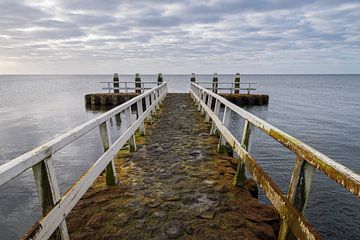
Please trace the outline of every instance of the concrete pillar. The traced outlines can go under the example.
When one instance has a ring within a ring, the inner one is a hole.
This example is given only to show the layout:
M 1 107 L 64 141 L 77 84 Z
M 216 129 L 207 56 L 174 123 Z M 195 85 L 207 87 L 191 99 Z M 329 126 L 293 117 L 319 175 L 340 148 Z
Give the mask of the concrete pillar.
M 114 93 L 119 93 L 119 88 L 118 90 L 119 86 L 119 78 L 118 73 L 114 73 L 113 80 Z M 118 89 L 115 89 L 116 88 Z
M 235 88 L 234 92 L 235 94 L 239 94 L 240 92 L 240 73 L 236 73 L 235 80 L 234 88 Z
M 212 91 L 215 93 L 219 92 L 218 91 L 218 74 L 216 73 L 214 73 L 213 78 Z
M 141 81 L 140 74 L 138 73 L 136 73 L 135 78 L 135 86 L 136 90 L 135 88 L 135 93 L 141 93 Z
M 162 73 L 158 73 L 158 75 L 157 84 L 160 85 L 163 83 L 163 78 Z
M 191 76 L 191 82 L 195 82 L 196 81 L 195 78 L 195 73 L 192 73 Z

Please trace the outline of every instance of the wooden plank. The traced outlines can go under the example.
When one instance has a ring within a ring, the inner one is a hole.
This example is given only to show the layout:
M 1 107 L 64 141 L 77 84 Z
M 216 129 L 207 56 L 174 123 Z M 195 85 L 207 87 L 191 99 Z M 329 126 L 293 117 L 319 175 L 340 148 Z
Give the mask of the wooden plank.
M 146 110 L 149 108 L 150 108 L 150 96 L 149 94 L 146 98 L 145 96 Z M 147 118 L 147 122 L 150 124 L 152 124 L 153 120 L 152 122 L 152 118 L 151 113 Z
M 60 136 L 14 159 L 0 166 L 0 186 L 17 176 L 39 162 L 48 157 L 82 136 L 96 127 L 101 123 L 112 117 L 117 114 L 125 110 L 127 107 L 132 105 L 145 96 L 151 95 L 149 91 L 135 97 L 113 109 L 93 119 L 88 121 Z M 167 83 L 166 82 L 161 85 L 154 88 L 155 89 L 166 87 Z
M 154 91 L 151 91 L 150 97 L 151 99 L 151 104 L 152 106 L 155 100 L 155 95 Z M 152 116 L 156 116 L 156 111 L 154 107 L 151 113 Z
M 38 163 L 32 167 L 36 186 L 42 211 L 44 217 L 54 206 L 60 199 L 60 192 L 57 181 L 55 170 L 53 165 L 53 161 L 51 157 L 50 157 Z M 64 218 L 61 218 L 60 225 L 52 236 L 52 239 L 58 239 L 65 240 L 69 239 L 66 223 Z
M 143 100 L 137 102 L 137 111 L 138 119 L 143 113 L 143 106 L 142 101 Z M 140 133 L 140 135 L 144 136 L 146 134 L 145 129 L 144 122 L 142 122 L 139 129 Z
M 293 173 L 291 179 L 287 196 L 291 204 L 297 209 L 305 216 L 305 210 L 309 197 L 310 191 L 313 175 L 315 170 L 313 166 L 312 166 L 301 158 L 297 157 L 295 163 Z M 289 240 L 296 239 L 294 235 L 289 231 L 289 227 L 287 226 L 286 221 L 282 221 L 281 224 L 280 231 L 278 239 L 285 239 Z
M 243 160 L 239 157 L 238 158 L 237 170 L 234 179 L 234 183 L 236 186 L 243 187 L 245 184 L 246 177 L 245 172 L 245 164 Z M 245 120 L 244 125 L 243 132 L 242 136 L 241 143 L 242 148 L 246 150 L 248 152 L 250 152 L 251 132 L 251 124 L 248 122 L 250 121 Z
M 220 112 L 220 108 L 221 104 L 219 100 L 215 99 L 215 103 L 214 112 L 216 116 L 219 116 Z M 217 130 L 216 127 L 216 126 L 212 121 L 212 126 L 210 132 L 211 135 L 215 135 Z
M 203 91 L 199 90 L 198 95 L 199 95 L 198 102 L 197 110 L 200 111 L 201 111 L 201 104 L 200 103 L 202 99 L 202 92 Z
M 205 102 L 205 101 L 207 94 L 204 92 L 202 92 L 201 97 L 201 102 Z M 200 107 L 200 111 L 201 115 L 204 115 L 205 113 L 204 108 Z
M 128 140 L 129 146 L 129 150 L 132 152 L 136 151 L 137 149 L 135 137 L 135 134 L 134 134 L 130 136 Z M 132 126 L 131 125 L 132 121 L 131 110 L 131 106 L 125 110 L 126 127 Z M 154 101 L 153 104 L 154 105 L 155 105 Z
M 360 197 L 360 175 L 348 168 L 325 155 L 286 133 L 254 115 L 239 107 L 220 96 L 193 83 L 190 84 L 211 95 L 234 112 L 250 122 L 254 126 L 270 136 L 303 159 L 332 179 L 356 196 Z
M 155 99 L 159 98 L 160 94 L 159 96 L 159 90 L 156 90 L 154 91 Z M 155 109 L 157 110 L 161 109 L 160 108 L 158 100 L 156 104 L 155 107 L 156 105 Z
M 132 124 L 109 148 L 80 178 L 66 193 L 50 212 L 33 226 L 33 227 L 22 239 L 48 239 L 59 225 L 61 223 L 61 219 L 65 217 L 77 203 L 100 174 L 115 156 L 120 149 L 124 146 L 127 141 L 145 119 L 145 118 L 151 114 L 152 108 L 149 107 L 136 121 L 132 123 Z M 166 96 L 166 92 L 157 100 L 158 101 Z
M 107 120 L 99 125 L 100 135 L 103 148 L 103 152 L 106 152 L 112 144 L 110 129 L 109 124 L 109 120 Z M 115 165 L 114 160 L 112 160 L 108 165 L 105 170 L 106 174 L 106 185 L 111 186 L 113 186 L 117 184 L 118 182 L 118 178 L 117 180 Z
M 207 100 L 207 105 L 211 110 L 212 100 L 212 96 L 210 95 L 208 95 Z M 206 123 L 209 122 L 210 119 L 208 114 L 206 112 L 205 117 L 205 121 Z
M 222 122 L 223 126 L 227 128 L 228 128 L 230 123 L 231 117 L 231 110 L 225 106 Z M 220 135 L 218 147 L 218 151 L 221 152 L 225 152 L 226 146 L 225 147 L 226 141 L 226 139 L 220 134 Z

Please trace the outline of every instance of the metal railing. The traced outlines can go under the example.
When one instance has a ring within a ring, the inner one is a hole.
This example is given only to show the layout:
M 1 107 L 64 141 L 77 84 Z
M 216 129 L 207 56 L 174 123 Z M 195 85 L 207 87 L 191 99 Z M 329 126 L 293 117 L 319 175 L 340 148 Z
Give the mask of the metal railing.
M 319 170 L 324 174 L 355 195 L 360 197 L 360 175 L 354 172 L 346 167 L 300 141 L 252 114 L 230 102 L 217 94 L 202 87 L 195 83 L 191 83 L 191 88 L 190 92 L 193 99 L 197 104 L 198 110 L 205 114 L 205 121 L 212 120 L 212 125 L 211 134 L 218 132 L 220 134 L 219 149 L 223 148 L 227 141 L 236 154 L 238 159 L 238 165 L 236 174 L 234 179 L 234 183 L 239 186 L 244 186 L 245 178 L 245 168 L 249 171 L 258 185 L 262 188 L 266 195 L 278 212 L 281 218 L 281 227 L 279 235 L 279 239 L 293 239 L 294 236 L 299 239 L 321 239 L 321 237 L 304 217 L 304 212 L 309 195 L 312 178 L 315 168 Z M 259 129 L 274 139 L 293 152 L 296 156 L 296 160 L 287 194 L 286 197 L 280 189 L 265 172 L 259 165 L 254 157 L 249 153 L 249 149 L 251 138 L 251 133 L 254 127 Z M 228 129 L 230 122 L 231 114 L 237 114 L 245 120 L 241 143 L 234 137 Z M 225 105 L 225 107 L 222 119 L 220 119 L 220 106 Z
M 54 234 L 64 240 L 69 238 L 65 218 L 95 180 L 105 169 L 106 175 L 106 185 L 112 185 L 116 184 L 117 180 L 113 158 L 122 147 L 128 142 L 131 150 L 136 150 L 136 146 L 134 134 L 138 128 L 141 133 L 145 134 L 144 123 L 145 119 L 151 120 L 151 116 L 156 110 L 164 99 L 167 93 L 167 83 L 163 83 L 146 92 L 83 124 L 37 148 L 22 155 L 0 166 L 0 186 L 6 183 L 19 175 L 28 169 L 32 168 L 39 197 L 43 213 L 43 219 L 42 217 L 22 239 L 47 239 Z M 103 146 L 104 153 L 96 161 L 72 186 L 62 197 L 60 193 L 51 156 L 61 149 L 90 131 L 95 128 L 99 128 L 101 141 Z M 127 128 L 116 141 L 112 143 L 110 132 L 110 119 L 123 112 L 126 119 Z M 131 121 L 131 107 L 136 104 L 137 114 L 137 120 Z
M 102 87 L 102 90 L 107 90 L 109 94 L 110 93 L 115 90 L 119 90 L 120 92 L 124 92 L 126 93 L 138 91 L 142 93 L 153 88 L 155 86 L 159 85 L 160 83 L 155 81 L 147 82 L 124 81 L 115 82 L 113 81 L 104 81 L 99 83 L 107 84 L 107 87 Z M 114 82 L 116 85 L 117 83 L 119 87 L 114 87 Z
M 201 85 L 205 85 L 203 86 L 205 89 L 211 90 L 214 92 L 215 89 L 213 88 L 216 88 L 216 90 L 223 90 L 231 92 L 229 93 L 231 94 L 236 92 L 237 89 L 240 94 L 240 90 L 246 90 L 246 93 L 250 95 L 251 91 L 255 91 L 257 89 L 252 86 L 253 85 L 257 84 L 258 83 L 248 82 L 239 82 L 241 83 L 233 82 L 223 82 L 203 81 L 198 81 L 194 83 Z M 241 85 L 247 85 L 247 87 L 241 87 Z M 211 85 L 211 87 L 204 86 L 207 85 Z M 223 87 L 221 87 L 221 85 L 226 85 Z

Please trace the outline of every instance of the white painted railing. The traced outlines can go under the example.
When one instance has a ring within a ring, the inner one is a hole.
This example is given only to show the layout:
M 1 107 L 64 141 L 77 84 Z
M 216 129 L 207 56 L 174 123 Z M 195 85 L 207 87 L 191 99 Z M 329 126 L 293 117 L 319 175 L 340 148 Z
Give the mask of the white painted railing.
M 113 81 L 103 81 L 99 83 L 107 84 L 107 86 L 102 88 L 102 90 L 107 90 L 108 93 L 114 92 L 115 90 L 119 90 L 119 92 L 129 93 L 130 92 L 138 91 L 142 93 L 153 88 L 154 87 L 161 84 L 161 83 L 154 81 L 148 82 L 144 82 L 124 81 L 116 82 L 114 83 L 118 85 L 118 87 L 115 87 Z
M 204 88 L 195 83 L 191 83 L 191 88 L 190 92 L 193 99 L 198 104 L 198 110 L 205 114 L 205 121 L 212 121 L 212 126 L 211 133 L 220 133 L 219 150 L 224 149 L 227 142 L 236 154 L 238 159 L 238 165 L 234 183 L 239 186 L 244 186 L 245 178 L 245 168 L 250 172 L 257 183 L 264 191 L 270 201 L 280 214 L 282 221 L 279 235 L 279 239 L 293 239 L 293 235 L 299 239 L 322 239 L 316 231 L 307 221 L 303 215 L 309 195 L 312 178 L 315 168 L 319 170 L 333 180 L 355 195 L 360 197 L 360 175 L 354 172 L 346 167 L 300 141 L 252 114 L 230 102 L 217 94 Z M 287 195 L 286 197 L 279 188 L 265 172 L 251 155 L 249 150 L 251 138 L 251 133 L 254 127 L 259 129 L 274 139 L 293 152 L 296 156 L 295 164 Z M 241 143 L 236 139 L 228 129 L 232 113 L 236 114 L 245 120 Z M 222 119 L 220 119 L 220 106 L 224 105 L 224 111 Z
M 246 90 L 246 93 L 250 95 L 251 91 L 255 91 L 257 89 L 252 86 L 256 84 L 257 83 L 249 82 L 223 82 L 203 81 L 197 81 L 196 84 L 202 85 L 205 89 L 210 90 L 214 91 L 212 92 L 222 91 L 226 91 L 230 93 L 230 94 L 235 93 L 240 93 L 242 89 L 243 90 Z M 245 85 L 248 87 L 241 87 L 241 85 Z
M 101 173 L 105 168 L 106 174 L 106 181 L 107 185 L 113 185 L 117 183 L 116 173 L 113 160 L 118 151 L 129 141 L 130 150 L 136 150 L 136 146 L 134 134 L 138 128 L 141 133 L 145 134 L 144 123 L 145 119 L 151 120 L 151 116 L 156 110 L 164 99 L 167 93 L 167 83 L 163 83 L 142 94 L 87 122 L 35 149 L 0 166 L 0 186 L 6 183 L 30 168 L 32 168 L 39 197 L 44 217 L 38 221 L 24 237 L 24 239 L 47 239 L 54 234 L 63 239 L 69 239 L 66 225 L 65 218 L 87 190 Z M 53 165 L 52 155 L 75 140 L 95 128 L 99 128 L 104 152 L 100 158 L 81 176 L 62 197 L 60 193 Z M 111 142 L 110 127 L 110 119 L 123 112 L 125 113 L 126 123 L 129 123 L 124 133 L 113 143 Z M 131 107 L 136 105 L 137 113 L 137 120 L 131 121 Z

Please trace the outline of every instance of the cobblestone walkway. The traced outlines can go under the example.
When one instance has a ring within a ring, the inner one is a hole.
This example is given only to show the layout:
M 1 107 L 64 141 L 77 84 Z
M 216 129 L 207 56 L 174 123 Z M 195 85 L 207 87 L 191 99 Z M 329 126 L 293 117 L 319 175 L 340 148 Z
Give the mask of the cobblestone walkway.
M 156 118 L 154 124 L 148 127 L 146 136 L 137 138 L 139 142 L 137 152 L 130 153 L 126 151 L 121 151 L 116 162 L 117 171 L 120 179 L 119 185 L 112 187 L 105 187 L 104 180 L 101 176 L 74 209 L 68 218 L 68 226 L 71 239 L 276 239 L 278 224 L 278 216 L 272 207 L 261 204 L 257 199 L 252 197 L 251 193 L 255 194 L 254 183 L 249 180 L 246 189 L 240 189 L 233 186 L 232 181 L 235 173 L 233 159 L 216 151 L 217 137 L 208 135 L 210 124 L 204 124 L 203 119 L 197 111 L 188 94 L 169 94 Z

